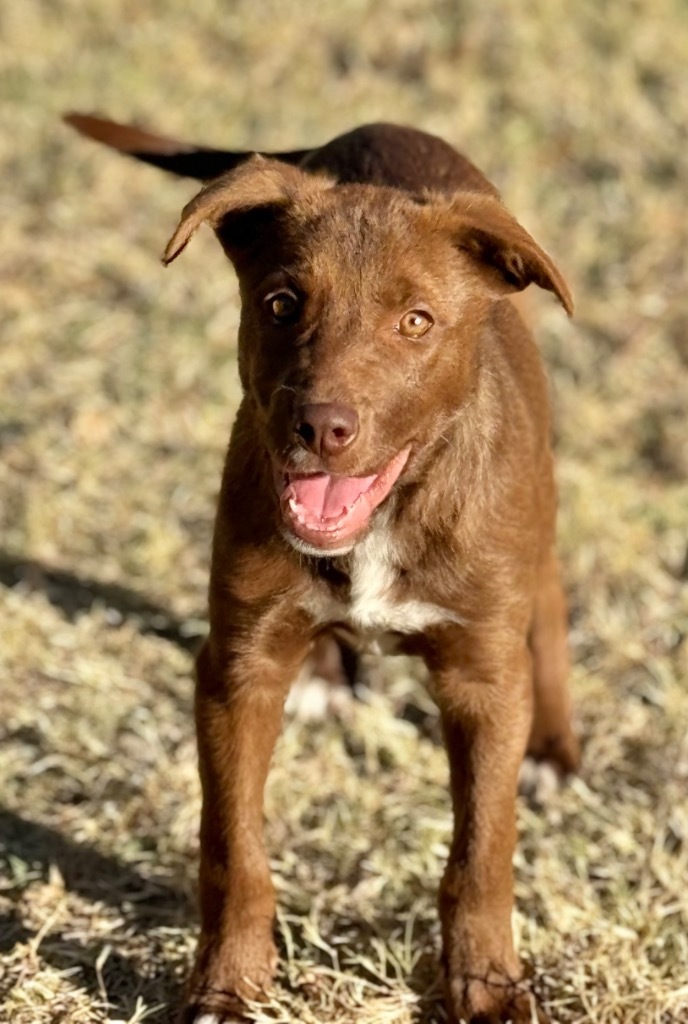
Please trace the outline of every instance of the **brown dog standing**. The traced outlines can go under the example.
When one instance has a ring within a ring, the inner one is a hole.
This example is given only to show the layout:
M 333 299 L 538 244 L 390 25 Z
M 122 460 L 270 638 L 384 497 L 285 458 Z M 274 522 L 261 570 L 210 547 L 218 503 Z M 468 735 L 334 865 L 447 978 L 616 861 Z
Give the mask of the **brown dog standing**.
M 204 221 L 212 226 L 238 274 L 242 305 L 238 353 L 243 394 L 225 465 L 215 531 L 210 589 L 210 635 L 198 658 L 196 709 L 203 798 L 200 881 L 202 933 L 188 1000 L 187 1020 L 219 1021 L 241 1012 L 241 1001 L 267 990 L 275 970 L 274 897 L 262 835 L 264 786 L 289 687 L 317 638 L 342 625 L 364 639 L 383 634 L 401 651 L 422 656 L 429 667 L 450 761 L 454 838 L 439 897 L 450 1020 L 530 1022 L 531 1012 L 511 934 L 516 782 L 524 752 L 551 759 L 562 772 L 576 768 L 579 750 L 569 722 L 565 610 L 554 549 L 555 501 L 546 386 L 537 350 L 508 296 L 533 282 L 553 292 L 570 314 L 571 294 L 553 262 L 506 210 L 494 189 L 470 163 L 437 138 L 387 124 L 360 128 L 317 150 L 283 154 L 281 160 L 196 149 L 108 123 L 77 117 L 71 121 L 88 134 L 172 170 L 205 178 L 233 166 L 189 202 L 164 257 L 171 263 Z

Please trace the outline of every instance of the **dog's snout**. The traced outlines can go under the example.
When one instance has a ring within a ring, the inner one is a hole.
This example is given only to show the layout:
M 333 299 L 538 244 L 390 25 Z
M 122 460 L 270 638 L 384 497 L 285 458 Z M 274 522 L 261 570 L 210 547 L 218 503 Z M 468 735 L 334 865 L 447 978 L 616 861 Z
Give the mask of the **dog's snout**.
M 357 413 L 349 407 L 338 403 L 303 404 L 299 409 L 296 416 L 295 433 L 301 445 L 318 455 L 334 455 L 353 442 L 358 432 L 359 422 Z

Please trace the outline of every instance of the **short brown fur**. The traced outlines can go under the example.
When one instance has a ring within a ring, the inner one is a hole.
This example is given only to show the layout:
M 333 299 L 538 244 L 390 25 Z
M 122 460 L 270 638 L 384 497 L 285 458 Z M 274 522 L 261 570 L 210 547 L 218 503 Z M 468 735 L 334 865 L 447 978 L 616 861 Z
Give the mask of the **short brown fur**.
M 524 752 L 551 760 L 562 773 L 574 770 L 580 755 L 571 727 L 567 687 L 566 612 L 554 549 L 555 509 L 547 388 L 537 348 L 508 296 L 533 282 L 553 292 L 571 314 L 571 294 L 553 262 L 504 208 L 494 187 L 464 158 L 433 137 L 392 126 L 369 126 L 291 160 L 245 159 L 191 200 L 164 256 L 173 261 L 203 221 L 211 224 L 238 273 L 242 300 L 239 357 L 244 396 L 231 437 L 217 512 L 210 587 L 210 634 L 198 659 L 196 708 L 203 801 L 200 880 L 202 932 L 186 1014 L 216 1013 L 221 1020 L 241 1014 L 242 1000 L 267 991 L 275 970 L 274 897 L 262 835 L 263 790 L 289 687 L 317 638 L 343 623 L 363 636 L 391 625 L 398 650 L 423 657 L 429 668 L 449 756 L 455 831 L 439 898 L 449 1020 L 529 1023 L 532 1009 L 511 935 L 516 782 Z M 324 473 L 347 478 L 374 475 L 406 449 L 409 456 L 391 491 L 344 553 L 296 551 L 275 481 L 288 474 Z M 333 451 L 313 450 L 298 434 L 299 410 L 315 405 L 356 410 L 356 437 Z M 369 606 L 355 604 L 364 550 L 385 584 Z M 296 314 L 287 324 L 270 317 L 269 295 L 286 291 L 296 297 Z M 423 338 L 404 337 L 399 327 L 404 313 L 419 309 L 433 321 Z M 408 611 L 408 625 L 397 622 L 395 608 Z

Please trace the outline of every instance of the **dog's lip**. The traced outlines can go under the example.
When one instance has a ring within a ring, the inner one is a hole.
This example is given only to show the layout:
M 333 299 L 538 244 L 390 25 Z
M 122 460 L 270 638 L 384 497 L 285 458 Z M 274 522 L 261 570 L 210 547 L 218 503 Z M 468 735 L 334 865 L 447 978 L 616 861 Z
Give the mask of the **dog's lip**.
M 389 494 L 407 463 L 411 448 L 407 446 L 396 453 L 389 462 L 376 473 L 355 477 L 346 477 L 334 474 L 320 473 L 301 474 L 285 471 L 274 465 L 274 482 L 280 501 L 281 514 L 288 531 L 301 540 L 321 550 L 337 549 L 360 533 L 368 523 L 373 512 Z M 354 491 L 358 491 L 355 498 L 338 513 L 325 516 L 316 514 L 298 500 L 298 483 L 302 481 L 312 481 L 326 489 L 331 486 L 346 491 L 347 485 Z

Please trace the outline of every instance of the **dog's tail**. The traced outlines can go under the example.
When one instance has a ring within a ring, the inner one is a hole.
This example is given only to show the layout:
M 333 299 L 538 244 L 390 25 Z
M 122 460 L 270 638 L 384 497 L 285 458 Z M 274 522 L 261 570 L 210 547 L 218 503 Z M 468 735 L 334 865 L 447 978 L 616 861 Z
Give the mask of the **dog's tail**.
M 93 115 L 70 113 L 64 116 L 64 121 L 83 135 L 102 143 L 118 151 L 177 175 L 206 181 L 234 168 L 254 154 L 250 151 L 227 151 L 197 145 L 158 135 L 130 125 L 125 125 Z M 279 153 L 264 154 L 290 164 L 298 164 L 310 154 L 311 150 L 298 150 Z

